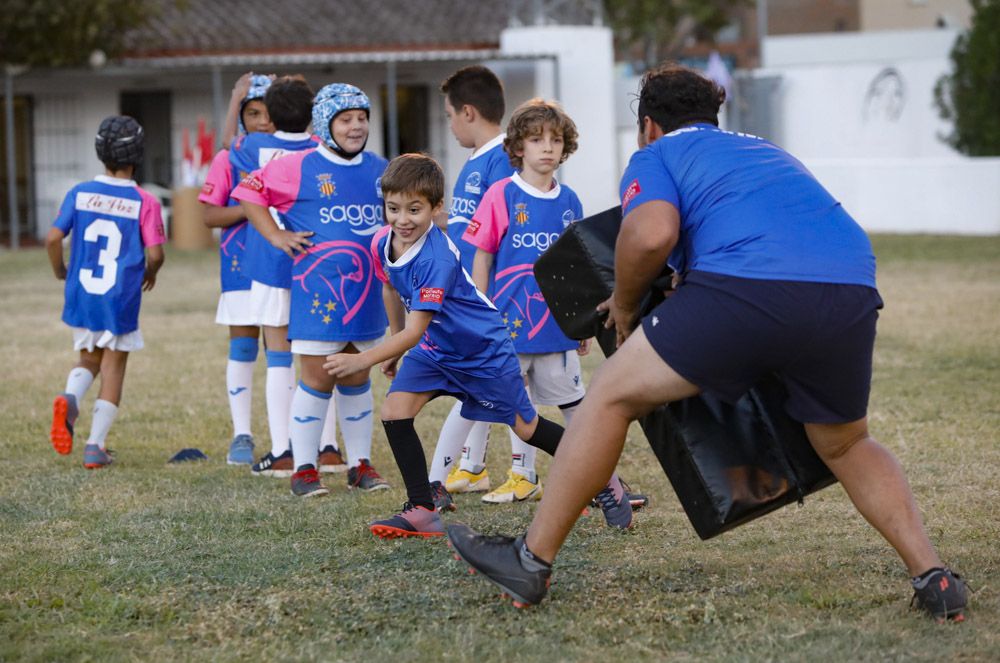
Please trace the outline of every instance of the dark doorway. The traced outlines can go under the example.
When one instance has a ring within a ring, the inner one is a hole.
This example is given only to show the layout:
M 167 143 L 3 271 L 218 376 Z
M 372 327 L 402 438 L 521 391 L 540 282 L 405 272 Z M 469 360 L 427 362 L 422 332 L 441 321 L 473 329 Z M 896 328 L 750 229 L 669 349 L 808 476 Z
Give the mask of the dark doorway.
M 161 91 L 123 92 L 120 98 L 121 113 L 133 117 L 142 125 L 145 135 L 143 162 L 135 174 L 135 180 L 139 183 L 153 183 L 169 189 L 172 185 L 171 130 L 171 97 L 169 92 Z
M 397 111 L 399 130 L 399 153 L 418 152 L 425 152 L 429 150 L 429 108 L 428 104 L 429 92 L 427 86 L 419 85 L 397 85 Z M 383 134 L 386 138 L 386 150 L 388 153 L 389 120 L 387 111 L 383 115 Z M 387 86 L 382 86 L 380 92 L 382 108 L 387 110 Z
M 30 97 L 15 95 L 13 99 L 14 115 L 14 159 L 16 206 L 18 237 L 22 245 L 26 239 L 33 241 L 36 227 L 32 155 L 33 151 L 32 143 L 33 131 L 32 101 Z M 8 137 L 6 133 L 6 97 L 0 93 L 0 242 L 6 245 L 10 244 L 12 224 L 9 212 L 9 199 L 7 161 Z

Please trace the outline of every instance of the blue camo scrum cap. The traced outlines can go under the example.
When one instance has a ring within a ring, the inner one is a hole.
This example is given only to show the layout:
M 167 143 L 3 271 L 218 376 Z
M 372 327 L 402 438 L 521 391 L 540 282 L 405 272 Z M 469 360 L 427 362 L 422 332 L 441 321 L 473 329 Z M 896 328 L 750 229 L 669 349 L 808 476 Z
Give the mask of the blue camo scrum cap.
M 144 134 L 142 128 L 134 118 L 127 116 L 110 116 L 103 120 L 95 137 L 95 147 L 98 157 L 102 163 L 108 164 L 137 165 L 141 163 L 143 158 Z
M 264 96 L 272 81 L 270 76 L 265 75 L 252 75 L 250 81 L 250 86 L 247 94 L 241 102 L 238 117 L 239 130 L 242 134 L 246 134 L 247 130 L 244 124 L 242 115 L 247 103 L 253 100 L 263 100 Z
M 338 153 L 342 152 L 341 148 L 335 143 L 330 130 L 330 124 L 336 115 L 344 111 L 357 109 L 364 110 L 370 115 L 370 101 L 366 94 L 356 86 L 342 83 L 335 83 L 327 85 L 318 91 L 313 103 L 312 118 L 313 130 L 326 146 Z

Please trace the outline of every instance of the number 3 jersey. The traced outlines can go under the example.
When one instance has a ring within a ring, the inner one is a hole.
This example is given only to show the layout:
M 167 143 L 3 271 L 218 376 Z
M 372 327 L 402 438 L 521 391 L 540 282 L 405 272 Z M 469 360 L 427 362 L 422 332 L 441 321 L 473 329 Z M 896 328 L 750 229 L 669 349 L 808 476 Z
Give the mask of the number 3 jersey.
M 578 343 L 567 338 L 552 317 L 534 275 L 533 267 L 539 256 L 553 243 L 570 223 L 582 218 L 582 206 L 574 191 L 557 183 L 547 192 L 543 192 L 526 183 L 519 174 L 495 183 L 486 193 L 465 234 L 465 240 L 478 248 L 495 255 L 493 280 L 490 295 L 500 311 L 518 353 L 541 353 L 560 352 L 576 348 Z
M 132 181 L 100 175 L 93 180 L 76 185 L 65 197 L 54 225 L 70 238 L 70 257 L 65 286 L 65 301 L 62 318 L 66 324 L 94 331 L 109 331 L 118 336 L 138 330 L 138 318 L 145 267 L 145 247 L 164 244 L 165 237 L 159 201 Z
M 384 225 L 380 178 L 388 162 L 373 153 L 365 152 L 348 161 L 321 146 L 315 149 L 292 154 L 273 161 L 243 180 L 233 193 L 233 198 L 275 208 L 290 231 L 312 231 L 311 246 L 292 260 L 289 338 L 299 340 L 344 341 L 377 339 L 384 335 L 387 324 L 380 285 L 375 278 L 369 246 L 373 236 Z

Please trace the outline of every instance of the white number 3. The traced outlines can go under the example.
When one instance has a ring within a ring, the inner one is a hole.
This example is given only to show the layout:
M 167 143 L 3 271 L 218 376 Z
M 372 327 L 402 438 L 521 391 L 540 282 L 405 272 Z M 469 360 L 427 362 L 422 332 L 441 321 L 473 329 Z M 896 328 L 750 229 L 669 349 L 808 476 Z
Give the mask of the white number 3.
M 100 270 L 100 276 L 95 276 L 95 269 L 81 268 L 79 274 L 80 281 L 87 292 L 96 295 L 103 295 L 113 288 L 117 279 L 117 259 L 120 253 L 122 240 L 121 232 L 115 223 L 106 219 L 99 219 L 88 225 L 84 235 L 84 241 L 97 243 L 102 236 L 107 239 L 107 246 L 100 250 L 98 255 L 97 266 Z

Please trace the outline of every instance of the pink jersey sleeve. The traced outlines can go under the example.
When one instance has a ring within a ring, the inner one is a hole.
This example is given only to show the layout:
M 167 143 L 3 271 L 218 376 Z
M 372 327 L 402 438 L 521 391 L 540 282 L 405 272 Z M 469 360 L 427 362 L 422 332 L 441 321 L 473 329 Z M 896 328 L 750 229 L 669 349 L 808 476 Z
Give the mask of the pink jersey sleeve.
M 273 207 L 282 212 L 287 211 L 296 201 L 301 181 L 301 164 L 306 155 L 314 150 L 306 150 L 293 153 L 271 161 L 262 168 L 254 171 L 240 182 L 230 196 L 236 200 L 245 201 L 266 207 Z
M 233 187 L 232 178 L 232 169 L 229 162 L 229 150 L 223 149 L 218 152 L 213 159 L 198 198 L 200 202 L 221 207 L 227 205 Z
M 159 199 L 141 188 L 137 187 L 141 197 L 142 201 L 139 223 L 143 246 L 152 246 L 164 244 L 166 240 Z
M 378 250 L 378 246 L 381 238 L 386 236 L 391 230 L 390 226 L 385 226 L 374 235 L 370 245 L 370 249 L 373 261 L 375 275 L 380 281 L 384 283 L 388 282 L 388 278 L 384 270 L 382 262 L 382 256 Z
M 506 186 L 512 181 L 509 177 L 498 181 L 491 186 L 484 195 L 468 227 L 461 238 L 476 247 L 494 255 L 499 250 L 500 242 L 507 230 L 509 222 L 508 212 L 504 193 Z

